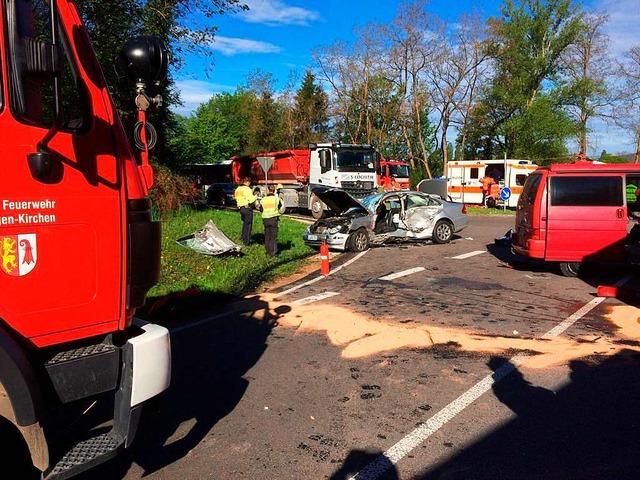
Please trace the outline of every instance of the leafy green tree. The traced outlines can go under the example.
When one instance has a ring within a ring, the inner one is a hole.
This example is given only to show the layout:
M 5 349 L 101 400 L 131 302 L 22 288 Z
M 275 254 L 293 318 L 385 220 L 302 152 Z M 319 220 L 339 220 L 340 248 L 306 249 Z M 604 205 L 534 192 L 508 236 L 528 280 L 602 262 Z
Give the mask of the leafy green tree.
M 164 97 L 164 104 L 153 112 L 152 122 L 158 131 L 159 137 L 158 144 L 153 153 L 160 160 L 174 157 L 166 148 L 166 130 L 171 122 L 169 106 L 180 104 L 179 93 L 173 89 L 172 72 L 180 69 L 188 52 L 210 57 L 212 53 L 208 46 L 214 37 L 216 27 L 210 25 L 210 17 L 245 10 L 249 8 L 238 0 L 122 0 L 115 2 L 108 0 L 75 0 L 99 61 L 102 66 L 112 95 L 122 117 L 126 130 L 130 133 L 136 120 L 134 100 L 135 93 L 131 85 L 124 81 L 122 74 L 115 69 L 119 52 L 126 40 L 141 34 L 156 35 L 164 41 L 169 51 L 171 68 L 168 78 L 156 91 Z
M 629 159 L 622 156 L 621 155 L 611 154 L 603 150 L 598 160 L 605 163 L 616 164 L 624 164 L 629 163 Z
M 560 57 L 570 45 L 574 43 L 581 28 L 582 16 L 578 6 L 571 0 L 521 0 L 517 3 L 513 0 L 506 0 L 501 9 L 502 17 L 489 19 L 494 69 L 494 76 L 471 120 L 469 128 L 468 158 L 492 158 L 506 154 L 513 157 L 518 155 L 527 158 L 554 156 L 558 153 L 558 146 L 566 140 L 569 130 L 562 128 L 554 134 L 554 127 L 561 123 L 564 128 L 561 112 L 556 108 L 560 105 L 558 96 L 551 94 L 561 68 Z M 533 146 L 530 155 L 525 139 L 534 139 L 540 142 Z M 533 124 L 526 120 L 532 118 L 544 124 Z M 539 129 L 557 138 L 550 138 Z
M 197 109 L 194 116 L 189 118 L 177 116 L 177 122 L 171 143 L 180 164 L 207 163 L 214 163 L 218 161 L 227 159 L 244 151 L 247 144 L 247 138 L 246 134 L 249 120 L 245 110 L 242 106 L 245 99 L 242 93 L 228 94 L 230 93 L 216 94 L 206 103 L 200 105 Z
M 294 124 L 293 122 L 294 143 L 295 147 L 302 148 L 306 148 L 309 143 L 326 141 L 328 133 L 328 96 L 322 89 L 311 70 L 307 70 L 304 78 L 300 87 L 297 91 L 295 97 L 295 103 L 293 111 Z
M 287 148 L 284 108 L 275 98 L 274 88 L 275 80 L 271 73 L 266 73 L 258 69 L 249 74 L 247 78 L 247 85 L 238 90 L 244 95 L 243 108 L 248 118 L 246 151 L 242 153 L 257 153 L 278 150 Z

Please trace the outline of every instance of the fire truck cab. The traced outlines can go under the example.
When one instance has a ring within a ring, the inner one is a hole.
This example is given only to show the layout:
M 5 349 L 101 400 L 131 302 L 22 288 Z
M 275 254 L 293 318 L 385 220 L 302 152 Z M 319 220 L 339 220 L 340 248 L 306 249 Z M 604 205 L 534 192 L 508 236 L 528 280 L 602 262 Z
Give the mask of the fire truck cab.
M 148 192 L 154 177 L 145 152 L 136 156 L 129 144 L 77 8 L 68 0 L 35 1 L 5 0 L 0 8 L 1 61 L 0 90 L 0 149 L 3 153 L 0 181 L 0 415 L 14 426 L 14 435 L 2 442 L 25 442 L 33 465 L 48 479 L 70 477 L 111 458 L 133 441 L 142 406 L 169 386 L 171 368 L 169 330 L 134 318 L 135 309 L 143 305 L 148 291 L 158 280 L 160 265 L 160 224 L 152 220 Z M 147 36 L 129 44 L 122 56 L 141 96 L 166 72 L 168 54 L 160 42 Z M 96 434 L 81 431 L 72 445 L 59 442 L 62 426 L 56 421 L 64 417 L 66 429 L 72 424 L 67 414 L 83 411 L 96 402 L 114 405 L 110 430 Z

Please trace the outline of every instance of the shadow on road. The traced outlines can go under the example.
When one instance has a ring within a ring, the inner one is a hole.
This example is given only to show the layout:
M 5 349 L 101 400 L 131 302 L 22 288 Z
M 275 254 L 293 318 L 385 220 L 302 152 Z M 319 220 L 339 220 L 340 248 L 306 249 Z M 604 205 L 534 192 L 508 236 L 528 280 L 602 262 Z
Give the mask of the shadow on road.
M 396 468 L 380 451 L 376 452 L 372 451 L 356 450 L 352 450 L 345 460 L 341 468 L 332 475 L 329 480 L 348 480 L 368 466 L 375 465 L 377 473 L 373 474 L 377 480 L 398 480 L 399 478 Z
M 493 387 L 495 396 L 516 414 L 517 418 L 461 452 L 452 459 L 419 476 L 420 480 L 453 479 L 508 480 L 529 479 L 562 479 L 566 480 L 637 479 L 640 468 L 640 355 L 635 351 L 627 350 L 598 364 L 585 360 L 571 362 L 570 384 L 555 392 L 530 384 L 517 369 Z M 507 362 L 505 358 L 493 357 L 488 364 L 495 371 Z
M 144 470 L 143 477 L 159 470 L 185 456 L 206 438 L 213 426 L 235 408 L 247 389 L 249 383 L 243 376 L 260 358 L 266 349 L 266 340 L 281 314 L 288 312 L 290 307 L 282 306 L 272 310 L 268 303 L 255 296 L 242 300 L 235 311 L 224 317 L 196 323 L 193 327 L 172 331 L 171 337 L 172 357 L 172 379 L 170 387 L 161 397 L 158 412 L 145 411 L 134 443 L 132 448 L 116 459 L 87 472 L 85 479 L 107 479 L 124 478 L 133 462 L 137 464 Z

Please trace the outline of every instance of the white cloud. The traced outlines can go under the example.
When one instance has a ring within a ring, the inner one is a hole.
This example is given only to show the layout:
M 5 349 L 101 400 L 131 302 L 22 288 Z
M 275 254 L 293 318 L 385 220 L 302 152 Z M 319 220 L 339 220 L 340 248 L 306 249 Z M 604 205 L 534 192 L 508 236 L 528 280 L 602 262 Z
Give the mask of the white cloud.
M 271 26 L 286 25 L 308 26 L 310 22 L 320 19 L 320 15 L 318 12 L 298 7 L 289 6 L 279 0 L 245 0 L 245 4 L 249 7 L 249 10 L 241 13 L 240 16 L 246 21 L 250 23 L 258 23 Z
M 640 22 L 640 5 L 638 0 L 595 0 L 593 3 L 593 10 L 607 14 L 610 17 L 605 29 L 611 40 L 611 46 L 612 52 L 615 57 L 620 57 L 622 53 L 628 51 L 632 46 L 640 44 L 640 37 L 638 34 L 638 25 Z
M 183 104 L 182 106 L 174 106 L 172 109 L 173 112 L 184 116 L 188 116 L 196 110 L 199 105 L 208 101 L 214 95 L 226 91 L 235 91 L 235 87 L 207 82 L 198 80 L 177 80 L 175 83 Z
M 279 53 L 282 49 L 278 46 L 270 43 L 240 38 L 236 38 L 221 36 L 215 36 L 214 42 L 210 44 L 210 48 L 221 53 L 226 56 L 232 56 L 237 54 L 256 53 Z

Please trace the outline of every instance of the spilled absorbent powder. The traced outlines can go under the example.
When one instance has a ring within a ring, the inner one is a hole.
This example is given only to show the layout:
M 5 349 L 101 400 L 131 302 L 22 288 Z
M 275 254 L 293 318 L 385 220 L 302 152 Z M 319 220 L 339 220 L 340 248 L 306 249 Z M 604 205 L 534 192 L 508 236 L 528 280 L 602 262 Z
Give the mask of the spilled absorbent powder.
M 342 348 L 342 358 L 360 358 L 407 348 L 429 348 L 439 345 L 455 343 L 460 350 L 495 355 L 515 350 L 537 352 L 526 360 L 526 365 L 532 368 L 542 368 L 566 363 L 571 360 L 595 354 L 614 355 L 624 348 L 640 351 L 640 348 L 627 345 L 617 345 L 609 338 L 602 336 L 595 342 L 573 340 L 562 336 L 546 340 L 488 336 L 465 329 L 425 325 L 406 325 L 389 318 L 378 317 L 374 318 L 336 305 L 319 302 L 303 305 L 295 305 L 275 299 L 278 295 L 266 294 L 259 295 L 260 303 L 269 307 L 252 313 L 258 318 L 275 311 L 283 311 L 277 317 L 278 326 L 296 329 L 296 333 L 325 333 L 333 345 Z M 617 329 L 617 337 L 640 341 L 640 309 L 626 305 L 613 306 L 606 317 Z

